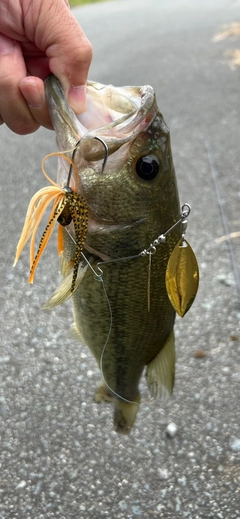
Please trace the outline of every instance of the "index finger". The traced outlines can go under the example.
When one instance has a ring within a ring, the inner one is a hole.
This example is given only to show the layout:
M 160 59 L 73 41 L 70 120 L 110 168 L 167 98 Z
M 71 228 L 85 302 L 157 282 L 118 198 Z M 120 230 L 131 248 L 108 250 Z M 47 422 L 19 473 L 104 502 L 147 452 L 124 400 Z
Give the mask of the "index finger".
M 27 19 L 30 15 L 31 22 L 26 24 L 27 20 L 25 22 L 25 27 L 28 27 L 28 36 L 31 41 L 34 41 L 35 45 L 44 52 L 49 59 L 49 69 L 60 81 L 72 107 L 77 112 L 83 112 L 86 108 L 86 99 L 85 88 L 88 72 L 92 58 L 92 46 L 75 18 L 63 0 L 56 0 L 53 2 L 36 0 L 32 0 L 29 8 L 26 14 Z M 38 4 L 38 10 L 35 9 Z M 41 2 L 41 10 L 39 8 Z

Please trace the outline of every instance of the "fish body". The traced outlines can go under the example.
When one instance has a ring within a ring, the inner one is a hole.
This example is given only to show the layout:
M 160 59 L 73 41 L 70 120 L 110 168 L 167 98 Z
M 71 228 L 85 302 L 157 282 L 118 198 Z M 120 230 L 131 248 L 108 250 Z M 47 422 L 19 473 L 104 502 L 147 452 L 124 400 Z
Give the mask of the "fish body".
M 182 233 L 178 224 L 166 237 L 165 242 L 145 252 L 157 237 L 169 230 L 180 218 L 178 193 L 171 151 L 169 131 L 158 109 L 154 92 L 150 86 L 140 87 L 115 87 L 89 82 L 87 88 L 88 111 L 77 117 L 65 99 L 60 82 L 52 75 L 45 80 L 46 99 L 57 139 L 58 150 L 64 152 L 70 159 L 75 146 L 74 161 L 77 173 L 72 175 L 70 186 L 84 199 L 88 209 L 88 227 L 78 274 L 80 281 L 72 296 L 75 327 L 80 339 L 90 348 L 100 368 L 103 380 L 95 395 L 95 401 L 114 400 L 114 425 L 117 432 L 128 433 L 134 423 L 140 400 L 138 385 L 145 366 L 147 381 L 152 395 L 164 396 L 172 391 L 174 380 L 174 338 L 173 331 L 175 312 L 168 298 L 165 283 L 165 276 L 168 260 Z M 75 253 L 75 228 L 71 222 L 64 230 L 64 245 L 62 262 L 64 276 L 68 272 L 68 268 Z M 66 183 L 70 165 L 60 157 L 58 171 L 58 184 L 62 186 Z M 108 148 L 108 157 L 103 170 L 103 163 Z M 51 308 L 51 300 L 47 306 Z

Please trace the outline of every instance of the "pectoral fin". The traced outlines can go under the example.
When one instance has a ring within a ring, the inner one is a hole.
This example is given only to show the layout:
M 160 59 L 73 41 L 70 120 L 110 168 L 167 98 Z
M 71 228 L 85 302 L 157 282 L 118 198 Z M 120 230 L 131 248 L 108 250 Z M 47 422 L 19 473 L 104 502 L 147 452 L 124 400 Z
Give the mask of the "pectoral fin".
M 175 366 L 175 356 L 174 335 L 173 330 L 168 337 L 167 340 L 162 348 L 155 358 L 147 365 L 146 376 L 148 386 L 152 397 L 159 398 L 165 402 L 170 396 L 172 392 L 174 384 Z
M 68 274 L 63 280 L 56 291 L 54 293 L 43 306 L 43 309 L 50 309 L 56 306 L 61 304 L 70 298 L 72 295 L 79 286 L 83 278 L 88 267 L 88 264 L 87 266 L 78 269 L 78 273 L 76 279 L 74 292 L 73 293 L 71 289 L 72 285 L 72 275 L 73 277 L 72 269 Z
M 68 338 L 73 340 L 76 341 L 80 342 L 81 344 L 85 344 L 84 338 L 80 330 L 78 330 L 75 324 L 73 324 L 68 332 Z

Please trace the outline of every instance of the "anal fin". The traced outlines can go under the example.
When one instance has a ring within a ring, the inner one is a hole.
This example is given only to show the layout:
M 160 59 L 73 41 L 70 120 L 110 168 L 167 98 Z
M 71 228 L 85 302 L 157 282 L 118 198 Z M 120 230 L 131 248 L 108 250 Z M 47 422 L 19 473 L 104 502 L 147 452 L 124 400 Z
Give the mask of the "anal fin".
M 103 380 L 97 389 L 94 396 L 94 400 L 96 403 L 105 402 L 113 402 L 113 395 L 110 391 L 106 385 L 104 381 Z
M 147 365 L 146 374 L 146 378 L 149 389 L 151 396 L 155 398 L 159 398 L 164 401 L 168 400 L 172 393 L 174 384 L 175 368 L 175 356 L 174 335 L 173 330 L 168 337 L 164 345 L 160 351 L 152 361 Z

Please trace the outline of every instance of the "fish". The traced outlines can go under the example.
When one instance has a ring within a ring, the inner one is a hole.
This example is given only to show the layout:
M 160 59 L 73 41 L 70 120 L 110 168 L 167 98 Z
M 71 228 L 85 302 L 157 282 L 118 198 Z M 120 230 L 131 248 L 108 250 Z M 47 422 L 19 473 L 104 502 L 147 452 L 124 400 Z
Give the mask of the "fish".
M 114 407 L 113 423 L 115 431 L 122 434 L 129 434 L 135 422 L 140 404 L 139 386 L 144 370 L 151 396 L 165 400 L 173 392 L 175 367 L 174 325 L 176 312 L 168 296 L 165 279 L 168 262 L 181 237 L 181 212 L 176 178 L 171 150 L 170 132 L 158 107 L 154 90 L 150 85 L 117 87 L 89 81 L 87 85 L 87 111 L 82 114 L 75 114 L 67 101 L 60 82 L 53 74 L 45 79 L 45 92 L 48 109 L 56 135 L 58 163 L 57 180 L 43 196 L 48 197 L 45 205 L 55 200 L 55 188 L 57 198 L 51 213 L 51 220 L 60 230 L 60 262 L 63 281 L 43 308 L 49 309 L 71 298 L 73 306 L 74 334 L 82 344 L 86 344 L 97 361 L 102 379 L 94 395 L 95 402 L 112 402 Z M 17 254 L 17 260 L 22 249 L 31 234 L 35 237 L 34 227 L 40 218 L 38 212 L 39 194 L 31 209 L 34 214 L 34 223 L 29 224 L 29 211 L 25 235 Z M 83 231 L 80 245 L 77 230 L 82 227 Z M 34 262 L 33 243 L 31 261 Z M 81 209 L 83 216 L 77 217 Z M 38 263 L 39 251 L 36 256 Z

